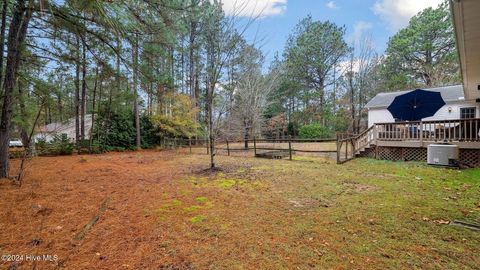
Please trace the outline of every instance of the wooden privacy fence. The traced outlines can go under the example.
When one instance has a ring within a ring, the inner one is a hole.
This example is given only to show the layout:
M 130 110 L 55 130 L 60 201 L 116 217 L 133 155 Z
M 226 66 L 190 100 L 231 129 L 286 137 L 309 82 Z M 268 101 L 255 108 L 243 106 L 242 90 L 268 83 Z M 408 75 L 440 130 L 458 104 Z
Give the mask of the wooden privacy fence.
M 229 156 L 237 152 L 248 152 L 253 150 L 254 156 L 274 159 L 287 157 L 292 160 L 294 154 L 299 153 L 322 154 L 335 153 L 338 151 L 334 149 L 324 149 L 317 147 L 323 144 L 330 143 L 334 144 L 337 140 L 333 139 L 296 139 L 292 138 L 280 139 L 262 139 L 254 138 L 249 140 L 219 140 L 215 141 L 215 145 L 216 154 L 221 153 L 218 151 L 223 151 Z M 173 138 L 165 138 L 162 142 L 162 148 L 166 149 L 189 148 L 189 152 L 192 153 L 194 148 L 205 148 L 207 153 L 209 152 L 208 140 L 187 139 Z

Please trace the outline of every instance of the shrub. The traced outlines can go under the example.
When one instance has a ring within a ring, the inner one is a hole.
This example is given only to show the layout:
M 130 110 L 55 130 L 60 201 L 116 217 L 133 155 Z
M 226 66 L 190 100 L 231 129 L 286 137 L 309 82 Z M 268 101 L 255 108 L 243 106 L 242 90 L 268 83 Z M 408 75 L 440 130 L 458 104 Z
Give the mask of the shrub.
M 51 143 L 51 145 L 53 149 L 54 154 L 59 155 L 70 155 L 73 153 L 74 149 L 74 145 L 70 140 L 67 135 L 68 134 L 62 134 L 58 135 L 55 135 Z
M 129 111 L 117 112 L 113 112 L 101 111 L 95 125 L 93 137 L 98 141 L 96 142 L 102 145 L 108 150 L 112 147 L 126 148 L 131 147 L 135 145 L 135 133 L 133 113 Z
M 128 110 L 129 111 L 120 111 L 116 112 L 100 111 L 98 118 L 95 124 L 93 138 L 95 139 L 95 143 L 101 145 L 105 151 L 118 151 L 135 150 L 136 148 L 135 142 L 136 134 L 134 123 L 134 116 L 132 112 Z M 144 115 L 140 117 L 141 137 L 142 148 L 152 148 L 156 145 L 160 145 L 160 139 L 158 129 L 153 124 L 150 117 Z
M 36 144 L 36 148 L 38 152 L 39 155 L 70 155 L 73 153 L 74 149 L 74 145 L 70 140 L 67 135 L 68 134 L 57 134 L 56 136 L 55 134 L 52 141 L 48 143 L 44 140 L 39 140 Z
M 299 131 L 299 134 L 300 138 L 307 139 L 315 139 L 326 138 L 330 138 L 331 134 L 329 130 L 325 127 L 319 124 L 309 124 L 311 125 L 306 125 L 301 127 Z
M 150 120 L 153 126 L 157 129 L 159 134 L 163 137 L 188 138 L 194 137 L 199 134 L 200 126 L 194 119 L 194 117 L 198 111 L 193 108 L 190 97 L 183 94 L 176 94 L 168 96 L 172 102 L 170 110 L 173 112 L 168 115 L 159 114 L 151 117 Z
M 156 146 L 161 144 L 161 137 L 160 139 L 158 128 L 154 126 L 152 122 L 150 117 L 145 115 L 141 115 L 141 138 L 142 148 L 147 149 L 151 149 L 155 147 Z

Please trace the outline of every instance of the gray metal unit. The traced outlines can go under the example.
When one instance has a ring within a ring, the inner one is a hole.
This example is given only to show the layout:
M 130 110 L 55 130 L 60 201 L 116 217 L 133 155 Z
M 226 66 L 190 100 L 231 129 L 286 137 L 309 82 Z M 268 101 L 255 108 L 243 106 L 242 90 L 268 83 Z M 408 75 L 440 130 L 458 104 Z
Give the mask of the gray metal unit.
M 455 165 L 459 158 L 459 147 L 455 145 L 441 144 L 432 144 L 428 146 L 427 157 L 427 163 L 431 165 L 447 166 L 451 166 Z

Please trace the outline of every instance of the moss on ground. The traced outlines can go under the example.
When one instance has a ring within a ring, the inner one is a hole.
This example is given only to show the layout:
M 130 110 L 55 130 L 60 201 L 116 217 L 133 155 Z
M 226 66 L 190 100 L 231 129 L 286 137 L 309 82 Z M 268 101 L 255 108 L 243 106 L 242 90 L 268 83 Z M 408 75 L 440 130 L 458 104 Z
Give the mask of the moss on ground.
M 210 200 L 206 197 L 198 197 L 197 196 L 196 201 L 203 203 L 205 203 L 209 201 Z
M 189 221 L 193 224 L 196 224 L 206 220 L 206 217 L 202 215 L 200 215 L 192 217 Z

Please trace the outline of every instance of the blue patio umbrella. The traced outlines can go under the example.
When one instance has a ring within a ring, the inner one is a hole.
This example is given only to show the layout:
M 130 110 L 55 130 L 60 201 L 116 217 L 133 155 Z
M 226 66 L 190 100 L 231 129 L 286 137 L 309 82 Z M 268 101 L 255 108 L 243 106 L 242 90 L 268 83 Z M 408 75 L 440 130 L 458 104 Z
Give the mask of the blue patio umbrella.
M 388 109 L 393 116 L 395 120 L 406 121 L 418 121 L 424 118 L 432 116 L 442 107 L 446 104 L 439 92 L 430 91 L 418 89 L 396 97 L 390 105 Z

